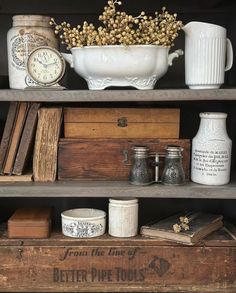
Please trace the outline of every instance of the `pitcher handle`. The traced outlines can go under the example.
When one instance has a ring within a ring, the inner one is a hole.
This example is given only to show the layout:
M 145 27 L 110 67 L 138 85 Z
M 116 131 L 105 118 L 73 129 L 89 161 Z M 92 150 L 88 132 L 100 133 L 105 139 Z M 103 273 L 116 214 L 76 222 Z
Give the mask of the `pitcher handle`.
M 227 38 L 226 41 L 226 47 L 227 45 L 226 50 L 227 61 L 226 65 L 225 70 L 226 71 L 230 70 L 233 64 L 233 50 L 232 45 L 230 39 Z
M 173 59 L 177 58 L 182 55 L 184 54 L 183 50 L 179 49 L 180 50 L 177 50 L 174 52 L 170 54 L 169 53 L 168 60 L 168 65 L 171 66 L 172 66 Z

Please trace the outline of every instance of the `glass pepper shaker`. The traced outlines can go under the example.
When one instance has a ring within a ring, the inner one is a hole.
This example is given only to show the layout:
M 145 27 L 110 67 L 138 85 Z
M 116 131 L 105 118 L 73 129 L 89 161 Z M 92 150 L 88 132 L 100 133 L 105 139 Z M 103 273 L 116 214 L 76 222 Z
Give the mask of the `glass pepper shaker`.
M 164 169 L 162 175 L 162 183 L 166 185 L 181 185 L 185 184 L 185 176 L 182 164 L 182 153 L 183 149 L 182 147 L 170 145 L 171 146 L 167 146 L 166 151 L 165 162 Z
M 153 172 L 151 168 L 150 169 L 149 154 L 149 148 L 145 146 L 135 146 L 132 148 L 133 154 L 132 161 L 132 165 L 129 180 L 130 178 L 130 183 L 136 185 L 148 185 L 153 183 Z

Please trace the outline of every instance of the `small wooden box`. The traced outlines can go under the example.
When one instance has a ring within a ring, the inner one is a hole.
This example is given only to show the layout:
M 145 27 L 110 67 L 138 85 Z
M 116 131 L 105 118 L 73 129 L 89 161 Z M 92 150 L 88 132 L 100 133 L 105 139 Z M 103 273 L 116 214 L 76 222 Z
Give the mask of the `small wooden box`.
M 183 166 L 187 180 L 189 177 L 190 149 L 190 139 L 135 139 L 131 140 L 123 139 L 92 139 L 88 140 L 82 139 L 61 139 L 59 142 L 58 165 L 58 179 L 61 180 L 128 180 L 131 164 L 131 157 L 132 153 L 131 150 L 134 145 L 144 145 L 148 146 L 151 152 L 164 153 L 167 145 L 178 145 L 183 147 Z M 160 175 L 163 168 L 164 161 L 160 170 Z
M 8 221 L 8 238 L 47 238 L 50 236 L 51 224 L 51 208 L 18 208 Z
M 152 108 L 150 109 L 142 108 L 70 108 L 64 108 L 64 134 L 65 138 L 82 138 L 86 139 L 95 138 L 126 138 L 130 139 L 141 138 L 179 138 L 180 110 L 178 109 L 168 109 Z

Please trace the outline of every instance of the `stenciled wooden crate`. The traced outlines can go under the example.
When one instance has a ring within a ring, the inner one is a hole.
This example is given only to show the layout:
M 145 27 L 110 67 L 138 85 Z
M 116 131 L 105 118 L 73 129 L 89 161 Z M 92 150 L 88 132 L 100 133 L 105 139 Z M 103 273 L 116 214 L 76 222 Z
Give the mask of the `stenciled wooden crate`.
M 157 239 L 149 239 L 138 237 L 128 239 L 114 238 L 105 235 L 95 239 L 73 239 L 64 237 L 59 233 L 54 233 L 50 239 L 41 240 L 37 239 L 0 239 L 0 257 L 1 261 L 0 272 L 0 292 L 134 292 L 189 292 L 208 293 L 206 292 L 236 293 L 236 240 L 207 240 L 203 243 L 191 247 L 183 246 Z
M 187 181 L 189 178 L 190 152 L 190 139 L 135 139 L 131 140 L 123 139 L 62 139 L 59 141 L 58 160 L 58 180 L 128 180 L 131 166 L 132 151 L 132 147 L 136 145 L 147 145 L 151 152 L 157 152 L 162 155 L 165 154 L 167 145 L 177 145 L 183 147 L 183 166 Z M 159 158 L 161 162 L 160 171 L 161 175 L 165 161 L 163 156 Z

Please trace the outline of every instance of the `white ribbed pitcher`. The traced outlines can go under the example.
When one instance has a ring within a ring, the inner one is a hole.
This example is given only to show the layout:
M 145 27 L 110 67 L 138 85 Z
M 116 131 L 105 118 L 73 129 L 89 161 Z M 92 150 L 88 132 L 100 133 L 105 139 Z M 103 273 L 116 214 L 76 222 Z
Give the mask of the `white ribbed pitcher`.
M 225 71 L 230 70 L 233 64 L 233 51 L 231 42 L 226 36 L 226 29 L 223 27 L 218 25 L 196 21 L 186 24 L 183 29 L 185 32 L 185 79 L 186 85 L 188 85 L 190 89 L 215 89 L 220 87 L 224 82 Z

